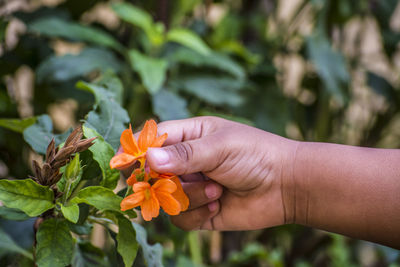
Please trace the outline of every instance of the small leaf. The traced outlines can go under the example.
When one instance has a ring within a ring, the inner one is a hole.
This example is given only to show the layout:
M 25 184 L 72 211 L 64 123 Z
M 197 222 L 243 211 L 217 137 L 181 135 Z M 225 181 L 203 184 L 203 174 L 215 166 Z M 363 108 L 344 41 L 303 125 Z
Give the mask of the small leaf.
M 146 34 L 152 44 L 156 46 L 160 46 L 164 41 L 163 33 L 164 29 L 162 24 L 157 24 L 153 23 L 152 17 L 145 11 L 131 4 L 127 3 L 115 3 L 111 6 L 116 13 L 121 19 L 130 23 L 142 29 Z
M 33 260 L 32 254 L 22 248 L 5 232 L 0 228 L 0 251 L 2 252 L 7 251 L 5 252 L 17 253 L 23 255 L 28 258 L 32 260 Z M 1 256 L 1 252 L 0 254 Z
M 18 209 L 9 208 L 4 206 L 0 206 L 0 218 L 7 220 L 19 221 L 23 221 L 29 219 L 30 217 L 25 213 Z
M 117 240 L 117 247 L 118 253 L 122 256 L 124 263 L 126 267 L 132 266 L 133 263 L 136 257 L 137 252 L 139 247 L 138 243 L 134 241 L 136 238 L 136 233 L 134 229 L 130 220 L 119 214 L 118 219 L 118 233 L 116 238 Z
M 19 133 L 23 133 L 24 130 L 28 127 L 32 125 L 36 122 L 36 117 L 30 117 L 32 118 L 22 119 L 0 119 L 0 127 L 3 127 Z
M 117 72 L 121 69 L 120 61 L 108 50 L 99 48 L 86 48 L 77 55 L 68 54 L 63 56 L 52 56 L 42 62 L 39 66 L 36 73 L 39 82 L 47 81 L 48 82 L 64 82 L 72 79 L 81 77 L 95 70 L 106 71 L 110 69 Z
M 81 171 L 80 157 L 78 152 L 66 167 L 65 170 L 65 178 L 68 180 L 75 180 L 78 178 Z
M 12 181 L 4 179 L 5 180 L 0 180 L 0 199 L 4 205 L 10 208 L 15 208 L 24 211 L 28 216 L 35 217 L 50 209 L 54 207 L 53 201 L 54 199 L 54 192 L 47 187 L 38 184 L 30 179 L 20 180 L 16 180 Z
M 164 82 L 166 77 L 166 73 L 168 64 L 166 60 L 162 59 L 152 58 L 140 53 L 136 50 L 130 50 L 129 56 L 133 69 L 138 72 L 145 87 L 146 87 L 150 94 L 154 94 L 158 92 L 161 88 Z
M 67 138 L 71 131 L 69 130 L 62 134 L 57 135 L 53 134 L 53 127 L 51 119 L 48 115 L 42 115 L 37 117 L 36 123 L 30 126 L 24 130 L 23 135 L 25 140 L 36 152 L 44 155 L 51 140 L 55 137 L 56 146 L 62 143 Z
M 73 204 L 66 206 L 60 203 L 62 213 L 66 219 L 73 223 L 77 223 L 79 218 L 79 207 L 77 204 Z
M 209 47 L 207 45 L 198 35 L 191 31 L 187 29 L 180 28 L 176 28 L 171 30 L 170 30 L 167 35 L 167 40 L 170 41 L 176 42 L 193 50 L 199 53 L 204 55 L 208 55 L 211 51 Z
M 36 235 L 37 244 L 36 251 L 36 264 L 40 267 L 63 267 L 70 264 L 73 253 L 74 245 L 73 239 L 70 233 L 68 225 L 65 220 L 55 219 L 52 218 L 44 221 L 40 226 Z
M 136 232 L 136 238 L 137 242 L 141 245 L 146 263 L 148 267 L 156 267 L 163 266 L 162 261 L 162 246 L 158 243 L 153 245 L 149 245 L 147 242 L 147 235 L 146 231 L 144 227 L 136 223 L 131 222 Z
M 190 114 L 186 107 L 187 103 L 185 99 L 176 94 L 166 90 L 162 90 L 157 93 L 153 95 L 152 100 L 153 98 L 153 111 L 162 121 L 189 118 Z
M 109 34 L 99 29 L 93 27 L 87 26 L 82 25 L 71 21 L 67 21 L 61 18 L 55 17 L 42 17 L 32 22 L 28 25 L 29 29 L 35 32 L 51 37 L 62 37 L 70 39 L 76 41 L 82 41 L 104 46 L 113 48 L 118 51 L 122 51 L 122 46 Z
M 77 195 L 68 202 L 77 204 L 81 203 L 85 203 L 93 206 L 100 210 L 109 210 L 116 211 L 121 213 L 120 207 L 120 203 L 122 200 L 122 198 L 115 194 L 111 189 L 105 188 L 101 186 L 89 186 L 79 191 Z
M 93 155 L 93 159 L 98 163 L 100 168 L 102 172 L 103 177 L 101 185 L 108 188 L 113 189 L 115 188 L 120 177 L 119 171 L 115 169 L 110 169 L 110 160 L 115 154 L 113 149 L 110 144 L 104 141 L 104 139 L 94 130 L 83 125 L 83 131 L 86 138 L 98 137 L 94 142 L 94 143 L 89 149 Z

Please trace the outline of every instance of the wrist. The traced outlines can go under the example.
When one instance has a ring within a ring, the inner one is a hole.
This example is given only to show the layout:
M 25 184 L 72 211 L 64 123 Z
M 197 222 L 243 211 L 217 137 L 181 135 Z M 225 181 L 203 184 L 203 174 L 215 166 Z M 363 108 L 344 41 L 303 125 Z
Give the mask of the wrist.
M 284 224 L 298 224 L 307 225 L 308 221 L 308 207 L 309 203 L 308 178 L 304 173 L 309 167 L 304 160 L 303 153 L 307 143 L 298 141 L 288 140 L 290 144 L 288 151 L 282 163 L 281 179 L 282 201 L 284 212 Z

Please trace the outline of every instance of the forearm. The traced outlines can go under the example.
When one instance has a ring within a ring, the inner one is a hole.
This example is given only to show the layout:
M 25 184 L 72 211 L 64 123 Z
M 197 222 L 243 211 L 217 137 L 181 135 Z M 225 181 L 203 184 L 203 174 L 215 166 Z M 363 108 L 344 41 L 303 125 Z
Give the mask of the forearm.
M 299 143 L 294 161 L 292 182 L 288 189 L 292 194 L 291 207 L 292 211 L 287 212 L 292 215 L 293 222 L 362 239 L 373 241 L 400 249 L 400 150 L 376 149 L 318 143 Z

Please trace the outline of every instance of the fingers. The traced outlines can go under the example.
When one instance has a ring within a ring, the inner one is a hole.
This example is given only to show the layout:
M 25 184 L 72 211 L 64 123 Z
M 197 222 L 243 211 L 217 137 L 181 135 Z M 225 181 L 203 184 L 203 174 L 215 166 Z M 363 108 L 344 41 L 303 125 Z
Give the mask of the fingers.
M 213 223 L 212 221 L 214 216 L 218 214 L 220 209 L 220 205 L 218 199 L 206 205 L 204 205 L 196 209 L 190 211 L 184 212 L 180 214 L 175 216 L 171 216 L 171 220 L 173 224 L 182 229 L 187 231 L 190 230 L 206 229 L 211 230 L 213 229 Z
M 220 140 L 215 136 L 206 136 L 199 139 L 182 142 L 160 148 L 149 148 L 146 155 L 150 167 L 157 172 L 170 172 L 179 175 L 200 172 L 208 172 L 218 167 L 220 163 L 224 158 L 225 149 L 224 148 L 224 140 Z
M 216 183 L 209 181 L 205 182 L 198 182 L 182 183 L 182 187 L 189 198 L 189 210 L 195 209 L 210 203 L 218 199 L 221 195 L 223 191 L 222 186 Z

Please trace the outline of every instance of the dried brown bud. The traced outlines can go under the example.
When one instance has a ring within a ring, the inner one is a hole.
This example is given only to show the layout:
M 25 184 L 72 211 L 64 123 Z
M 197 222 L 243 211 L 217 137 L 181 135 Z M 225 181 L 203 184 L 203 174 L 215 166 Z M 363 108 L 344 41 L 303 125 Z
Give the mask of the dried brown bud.
M 48 146 L 46 153 L 46 161 L 41 168 L 37 161 L 33 160 L 33 168 L 35 175 L 34 180 L 43 185 L 53 186 L 61 179 L 62 175 L 59 170 L 59 169 L 67 164 L 73 158 L 75 153 L 84 151 L 88 149 L 93 143 L 96 137 L 88 139 L 81 140 L 83 134 L 82 127 L 78 125 L 68 137 L 65 142 L 64 146 L 61 148 L 55 147 L 55 141 L 56 140 L 52 139 Z

